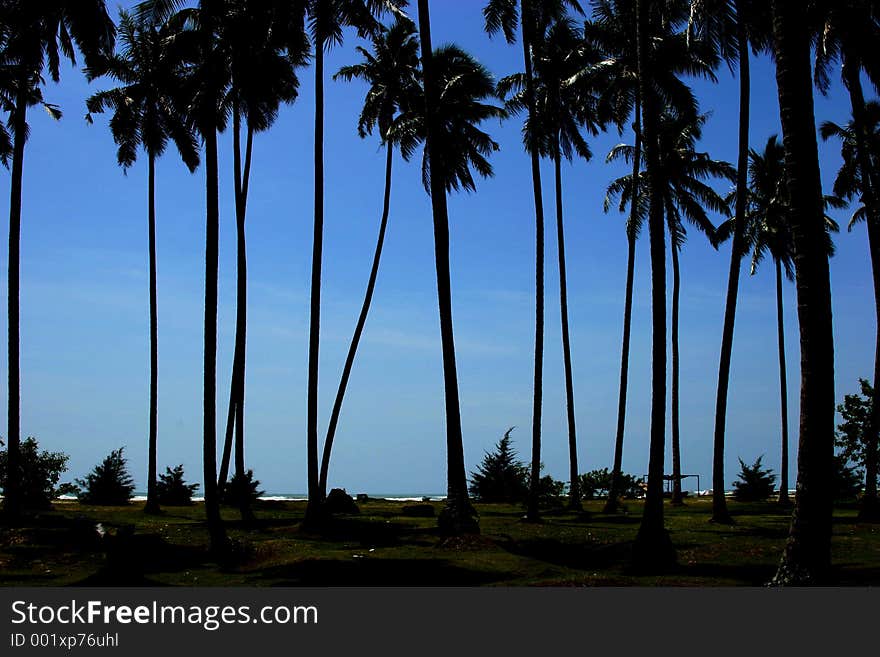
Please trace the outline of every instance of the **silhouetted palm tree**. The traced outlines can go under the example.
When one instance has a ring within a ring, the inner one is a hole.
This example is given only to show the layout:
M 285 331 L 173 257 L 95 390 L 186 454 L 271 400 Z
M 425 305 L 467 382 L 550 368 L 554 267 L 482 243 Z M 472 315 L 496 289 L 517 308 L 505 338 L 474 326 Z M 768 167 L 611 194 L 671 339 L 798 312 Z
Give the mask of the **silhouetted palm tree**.
M 484 10 L 486 32 L 491 36 L 501 31 L 509 44 L 515 43 L 517 27 L 521 27 L 521 40 L 524 68 L 522 90 L 524 106 L 527 112 L 527 120 L 533 120 L 536 115 L 536 103 L 534 83 L 534 58 L 533 49 L 542 25 L 555 18 L 561 18 L 569 8 L 578 13 L 584 13 L 577 0 L 546 0 L 540 3 L 533 0 L 489 0 Z M 538 501 L 538 485 L 541 468 L 541 430 L 543 383 L 545 227 L 539 150 L 538 145 L 529 141 L 529 136 L 525 134 L 525 147 L 531 159 L 532 188 L 536 222 L 536 296 L 532 431 L 532 442 L 530 480 L 532 484 L 529 492 L 526 519 L 534 522 L 539 520 Z
M 849 224 L 850 232 L 858 222 L 864 222 L 867 227 L 869 249 L 871 260 L 877 322 L 880 327 L 880 213 L 871 179 L 880 159 L 880 105 L 875 100 L 865 104 L 861 114 L 864 129 L 859 129 L 854 118 L 845 127 L 829 122 L 823 123 L 819 132 L 824 140 L 835 138 L 840 140 L 843 163 L 837 175 L 834 186 L 834 194 L 849 201 L 857 200 L 859 205 Z M 876 521 L 878 516 L 877 489 L 877 464 L 876 441 L 868 439 L 866 443 L 865 474 L 865 489 L 860 501 L 859 518 L 864 521 Z M 875 352 L 875 381 L 880 377 L 880 329 L 878 328 Z M 872 432 L 877 430 L 877 417 L 872 415 Z M 876 398 L 871 411 L 878 405 Z
M 61 56 L 75 63 L 75 50 L 80 49 L 88 66 L 99 58 L 112 52 L 115 30 L 103 0 L 54 0 L 50 2 L 34 2 L 30 0 L 9 0 L 0 5 L 0 31 L 4 34 L 2 55 L 8 83 L 5 104 L 11 111 L 9 126 L 13 141 L 10 204 L 8 267 L 8 421 L 7 439 L 8 472 L 4 496 L 4 510 L 12 520 L 21 513 L 20 475 L 20 249 L 24 153 L 28 132 L 27 109 L 42 103 L 54 118 L 62 116 L 57 107 L 43 102 L 42 88 L 44 69 L 56 83 L 60 77 Z
M 486 157 L 499 147 L 488 135 L 477 128 L 477 124 L 489 118 L 504 116 L 503 110 L 480 101 L 495 96 L 495 84 L 488 72 L 472 58 L 455 46 L 445 46 L 433 52 L 428 0 L 417 0 L 423 71 L 424 111 L 423 117 L 411 117 L 410 139 L 400 142 L 403 153 L 412 152 L 416 144 L 415 135 L 424 135 L 423 182 L 431 195 L 439 312 L 443 358 L 447 438 L 447 495 L 446 506 L 439 519 L 440 530 L 449 535 L 480 531 L 474 511 L 469 502 L 463 448 L 453 328 L 449 252 L 449 231 L 447 192 L 463 188 L 470 191 L 475 188 L 471 166 L 482 176 L 492 175 L 492 169 Z
M 320 497 L 318 447 L 318 373 L 320 336 L 321 278 L 322 268 L 324 209 L 324 155 L 323 151 L 324 131 L 323 119 L 324 107 L 324 51 L 342 43 L 344 28 L 353 26 L 362 37 L 375 33 L 380 27 L 375 17 L 390 10 L 398 13 L 408 0 L 304 0 L 305 15 L 313 46 L 315 78 L 314 188 L 315 192 L 310 294 L 309 350 L 307 392 L 307 450 L 308 502 L 305 520 L 305 525 L 313 525 L 319 521 L 322 501 Z
M 364 60 L 360 63 L 343 67 L 333 78 L 346 80 L 359 79 L 370 84 L 358 122 L 359 137 L 364 138 L 376 129 L 386 152 L 385 180 L 383 208 L 374 256 L 363 302 L 341 376 L 324 444 L 319 483 L 319 493 L 322 500 L 326 497 L 330 456 L 345 393 L 362 333 L 367 319 L 376 283 L 389 218 L 394 147 L 396 138 L 392 129 L 395 120 L 402 112 L 411 111 L 420 98 L 419 75 L 419 46 L 415 24 L 407 18 L 399 18 L 390 28 L 384 27 L 373 38 L 372 53 L 358 45 L 357 50 Z
M 295 102 L 299 82 L 295 70 L 307 61 L 309 45 L 302 18 L 289 3 L 261 0 L 233 0 L 227 4 L 219 30 L 218 41 L 228 61 L 230 83 L 223 102 L 232 116 L 234 180 L 237 246 L 236 326 L 231 385 L 224 446 L 217 486 L 222 490 L 226 484 L 235 428 L 235 476 L 239 487 L 245 482 L 244 437 L 245 379 L 247 311 L 247 256 L 245 223 L 254 134 L 267 130 L 273 125 L 281 104 Z M 249 495 L 238 495 L 241 514 L 246 522 L 253 518 Z M 242 121 L 246 132 L 244 155 L 242 162 Z
M 198 144 L 182 113 L 180 93 L 184 68 L 183 52 L 175 44 L 176 34 L 172 26 L 155 24 L 142 17 L 139 21 L 124 11 L 120 11 L 118 36 L 122 49 L 88 69 L 87 74 L 90 80 L 105 75 L 122 84 L 116 88 L 96 93 L 87 100 L 88 118 L 91 122 L 91 114 L 111 111 L 110 129 L 117 147 L 117 161 L 125 170 L 136 162 L 139 148 L 143 148 L 148 158 L 149 301 L 150 325 L 150 386 L 147 497 L 145 508 L 146 513 L 157 513 L 159 509 L 157 483 L 158 349 L 157 274 L 155 192 L 155 162 L 164 152 L 169 140 L 174 143 L 183 161 L 192 173 L 199 164 Z
M 808 4 L 798 0 L 773 0 L 773 40 L 794 245 L 800 328 L 801 364 L 800 418 L 797 491 L 790 534 L 774 582 L 780 584 L 821 582 L 827 578 L 830 567 L 832 493 L 830 485 L 832 473 L 835 405 L 834 392 L 834 359 L 830 281 L 811 79 L 810 47 L 811 42 L 808 19 Z

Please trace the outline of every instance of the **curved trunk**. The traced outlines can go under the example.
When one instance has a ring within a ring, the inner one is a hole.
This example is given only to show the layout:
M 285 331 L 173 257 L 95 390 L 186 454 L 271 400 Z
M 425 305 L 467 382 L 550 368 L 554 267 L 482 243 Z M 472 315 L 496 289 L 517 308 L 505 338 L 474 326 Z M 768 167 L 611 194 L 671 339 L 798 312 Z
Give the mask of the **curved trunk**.
M 418 0 L 418 10 L 426 109 L 426 122 L 425 148 L 428 152 L 431 173 L 430 180 L 439 312 L 444 379 L 447 432 L 447 475 L 448 479 L 446 507 L 439 517 L 440 530 L 446 534 L 479 533 L 479 527 L 468 497 L 463 447 L 453 328 L 449 252 L 449 232 L 447 203 L 442 164 L 434 155 L 432 146 L 439 132 L 436 115 L 439 97 L 433 66 L 428 0 Z
M 554 159 L 556 210 L 559 270 L 561 320 L 566 396 L 566 403 L 570 465 L 570 490 L 569 507 L 573 509 L 582 509 L 578 480 L 577 447 L 573 383 L 569 328 L 566 268 L 562 197 L 561 159 L 558 134 Z
M 155 155 L 151 152 L 148 156 L 148 188 L 149 277 L 150 329 L 150 398 L 149 421 L 148 464 L 147 497 L 145 513 L 158 513 L 159 507 L 157 484 L 157 400 L 158 364 L 157 294 L 156 218 L 155 211 Z
M 14 139 L 10 194 L 8 285 L 8 389 L 7 476 L 4 491 L 4 513 L 10 521 L 15 522 L 21 514 L 20 397 L 20 254 L 23 166 L 27 127 L 26 119 L 27 103 L 22 93 L 17 97 L 13 115 Z
M 738 56 L 740 69 L 739 110 L 739 132 L 736 195 L 735 222 L 730 261 L 722 334 L 714 426 L 712 522 L 728 524 L 732 522 L 728 509 L 725 495 L 724 456 L 728 393 L 741 262 L 745 243 L 745 214 L 748 189 L 748 162 L 750 119 L 750 65 L 747 32 L 743 19 L 742 0 L 736 0 L 738 44 Z
M 774 0 L 774 44 L 779 102 L 782 123 L 795 255 L 801 354 L 801 379 L 798 469 L 794 512 L 788 540 L 774 582 L 781 584 L 806 584 L 826 581 L 831 563 L 832 496 L 829 485 L 832 473 L 835 405 L 834 400 L 834 356 L 830 281 L 812 90 L 810 51 L 811 44 L 806 5 L 798 0 Z
M 649 55 L 649 22 L 648 9 L 653 5 L 645 0 L 636 0 L 639 83 L 644 112 L 643 121 L 645 132 L 646 181 L 649 192 L 649 226 L 652 286 L 652 391 L 648 481 L 642 520 L 634 545 L 633 559 L 637 568 L 652 571 L 663 570 L 675 562 L 675 551 L 664 525 L 663 496 L 663 481 L 666 409 L 666 360 L 665 231 L 662 201 L 656 179 L 659 168 L 658 137 L 659 104 L 650 80 Z
M 321 283 L 323 232 L 324 191 L 323 178 L 324 155 L 323 150 L 323 116 L 324 94 L 323 80 L 324 62 L 324 43 L 317 43 L 315 49 L 315 72 L 316 88 L 315 92 L 314 143 L 314 219 L 311 284 L 307 400 L 307 459 L 308 481 L 308 502 L 305 519 L 306 525 L 314 525 L 319 520 L 321 502 L 319 494 L 318 441 L 318 376 L 320 333 Z
M 634 129 L 635 135 L 635 149 L 633 161 L 633 177 L 634 185 L 627 236 L 628 248 L 622 347 L 617 425 L 611 487 L 603 513 L 613 513 L 617 511 L 620 492 L 620 482 L 622 471 L 622 462 L 628 383 L 628 371 L 633 298 L 634 272 L 636 248 L 636 237 L 635 226 L 638 208 L 637 204 L 639 179 L 641 167 L 642 142 L 641 131 L 641 112 L 640 103 L 637 97 L 635 107 Z
M 341 411 L 343 401 L 359 344 L 369 312 L 374 292 L 385 239 L 390 207 L 393 153 L 393 147 L 388 143 L 386 151 L 385 185 L 382 216 L 370 274 L 362 306 L 344 365 L 333 408 L 324 444 L 319 481 L 319 494 L 321 501 L 326 500 L 329 465 L 332 447 Z
M 673 283 L 671 329 L 672 366 L 671 379 L 671 418 L 672 440 L 672 484 L 673 488 L 671 501 L 674 506 L 683 504 L 681 485 L 680 426 L 679 419 L 680 396 L 679 383 L 680 358 L 679 345 L 680 274 L 679 247 L 672 240 L 671 246 L 673 271 Z
M 539 487 L 541 464 L 541 446 L 543 379 L 544 326 L 545 228 L 544 213 L 539 154 L 536 149 L 528 147 L 532 177 L 532 187 L 535 210 L 536 237 L 535 243 L 535 335 L 533 389 L 532 442 L 530 472 L 526 519 L 532 522 L 540 521 L 539 504 Z M 526 0 L 521 0 L 521 24 L 527 107 L 530 118 L 536 114 L 529 24 L 531 20 Z
M 778 351 L 780 378 L 781 426 L 782 453 L 781 458 L 779 503 L 785 505 L 790 503 L 788 494 L 789 484 L 788 480 L 789 458 L 788 444 L 789 440 L 788 429 L 787 382 L 784 329 L 782 270 L 780 260 L 775 260 L 776 278 L 777 316 Z

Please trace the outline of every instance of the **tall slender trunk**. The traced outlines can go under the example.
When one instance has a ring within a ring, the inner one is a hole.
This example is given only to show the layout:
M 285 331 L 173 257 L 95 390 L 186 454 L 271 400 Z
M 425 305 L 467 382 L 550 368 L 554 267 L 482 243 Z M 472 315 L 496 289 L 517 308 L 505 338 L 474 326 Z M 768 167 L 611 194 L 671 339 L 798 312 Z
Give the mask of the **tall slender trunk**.
M 681 485 L 680 425 L 679 419 L 680 397 L 679 377 L 680 367 L 679 334 L 680 282 L 679 247 L 672 238 L 670 247 L 672 255 L 673 273 L 673 280 L 671 330 L 672 367 L 671 378 L 671 419 L 672 441 L 672 484 L 673 488 L 671 502 L 674 506 L 683 504 Z
M 737 32 L 739 39 L 739 131 L 735 218 L 722 333 L 714 428 L 712 522 L 730 524 L 732 520 L 728 510 L 725 494 L 724 456 L 727 407 L 733 342 L 740 273 L 745 240 L 745 215 L 748 187 L 748 161 L 750 122 L 750 74 L 749 43 L 743 13 L 743 0 L 736 0 Z
M 639 177 L 641 169 L 642 146 L 640 101 L 637 95 L 634 112 L 634 128 L 635 138 L 632 176 L 633 180 L 633 190 L 627 232 L 628 249 L 622 346 L 617 424 L 611 486 L 606 504 L 603 513 L 613 513 L 617 511 L 620 492 L 620 483 L 622 471 L 622 462 L 628 383 L 628 375 L 635 261 L 638 217 Z
M 859 520 L 874 522 L 880 521 L 880 505 L 877 494 L 878 451 L 878 432 L 880 428 L 880 393 L 876 390 L 880 379 L 880 295 L 880 228 L 880 206 L 877 199 L 878 187 L 878 175 L 871 163 L 869 148 L 868 124 L 864 94 L 861 82 L 861 66 L 856 58 L 846 51 L 844 55 L 843 71 L 844 81 L 850 96 L 856 140 L 857 159 L 862 183 L 862 200 L 867 210 L 868 240 L 871 257 L 875 299 L 876 337 L 873 382 L 874 387 L 867 441 L 865 447 L 865 489 L 860 501 Z
M 439 133 L 436 112 L 439 102 L 439 91 L 434 73 L 428 0 L 418 0 L 418 10 L 426 109 L 425 147 L 428 153 L 431 174 L 430 178 L 435 256 L 444 379 L 447 432 L 447 466 L 448 478 L 446 507 L 439 517 L 440 530 L 448 534 L 478 533 L 479 527 L 468 497 L 464 459 L 453 328 L 449 251 L 449 231 L 444 164 L 436 155 L 433 145 Z
M 526 519 L 535 523 L 540 519 L 539 506 L 539 488 L 541 464 L 541 446 L 543 379 L 544 327 L 545 225 L 539 152 L 528 143 L 532 178 L 532 187 L 535 210 L 536 237 L 535 243 L 535 335 L 533 389 L 532 443 L 530 473 L 530 484 L 528 493 Z M 530 119 L 536 115 L 533 70 L 532 63 L 530 26 L 533 19 L 526 0 L 521 0 L 521 22 L 523 57 L 524 61 L 526 102 Z
M 145 507 L 145 513 L 157 513 L 159 509 L 157 482 L 157 415 L 158 357 L 157 280 L 155 191 L 155 156 L 152 152 L 148 154 L 148 214 L 149 250 L 149 293 L 150 315 L 150 391 L 147 499 Z
M 649 21 L 648 8 L 653 5 L 645 0 L 636 0 L 639 83 L 644 112 L 643 121 L 645 132 L 646 182 L 649 192 L 649 228 L 652 282 L 652 393 L 648 479 L 642 521 L 634 544 L 633 561 L 639 569 L 655 571 L 664 569 L 675 562 L 675 551 L 664 525 L 663 489 L 666 407 L 666 362 L 665 229 L 662 203 L 656 178 L 659 166 L 658 137 L 659 103 L 650 79 L 649 54 Z
M 565 378 L 570 470 L 570 488 L 569 507 L 575 509 L 582 508 L 579 488 L 577 454 L 577 446 L 572 368 L 569 329 L 566 267 L 565 252 L 561 163 L 561 157 L 558 134 L 557 133 L 554 157 L 556 213 L 561 315 L 562 340 Z
M 323 450 L 319 482 L 319 493 L 321 501 L 326 500 L 329 465 L 332 447 L 341 411 L 343 401 L 359 344 L 369 312 L 377 279 L 389 216 L 392 174 L 393 148 L 389 142 L 386 147 L 385 183 L 382 216 L 370 274 L 362 306 L 346 358 L 331 415 Z
M 8 419 L 7 442 L 7 477 L 4 492 L 4 513 L 10 521 L 15 522 L 20 517 L 22 509 L 21 489 L 20 422 L 20 254 L 23 166 L 27 127 L 26 119 L 27 103 L 23 91 L 18 94 L 13 112 L 14 140 L 10 195 L 8 286 Z M 19 87 L 24 88 L 24 81 L 19 81 Z
M 323 124 L 324 88 L 323 84 L 324 70 L 324 43 L 319 41 L 315 47 L 315 77 L 316 83 L 314 129 L 314 221 L 311 282 L 307 404 L 307 437 L 308 501 L 305 520 L 306 525 L 313 525 L 319 521 L 321 501 L 319 491 L 318 440 L 318 376 L 320 333 L 321 280 L 324 209 L 324 178 Z
M 779 102 L 783 132 L 797 278 L 798 312 L 800 328 L 801 366 L 800 421 L 796 497 L 790 533 L 774 582 L 781 584 L 807 584 L 826 581 L 831 563 L 832 497 L 830 487 L 833 460 L 834 414 L 834 355 L 830 280 L 812 90 L 809 31 L 806 5 L 799 0 L 774 0 L 774 44 Z
M 782 450 L 781 455 L 779 503 L 786 505 L 790 503 L 788 493 L 789 445 L 787 391 L 787 379 L 784 332 L 783 297 L 783 280 L 781 262 L 775 259 L 776 280 L 778 349 L 780 380 L 781 426 L 781 434 Z

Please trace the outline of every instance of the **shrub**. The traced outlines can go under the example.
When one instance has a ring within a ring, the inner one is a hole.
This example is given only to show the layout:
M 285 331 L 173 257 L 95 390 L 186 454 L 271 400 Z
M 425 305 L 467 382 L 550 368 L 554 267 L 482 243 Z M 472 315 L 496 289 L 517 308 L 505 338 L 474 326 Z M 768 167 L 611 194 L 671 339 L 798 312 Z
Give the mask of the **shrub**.
M 851 500 L 857 498 L 862 489 L 862 482 L 864 478 L 864 474 L 852 465 L 846 453 L 839 453 L 834 456 L 832 479 L 832 492 L 834 501 Z
M 610 492 L 613 474 L 608 468 L 604 468 L 579 475 L 579 483 L 583 499 L 607 498 Z M 619 494 L 620 498 L 633 499 L 642 497 L 644 493 L 642 486 L 643 479 L 621 472 L 619 483 Z
M 22 504 L 25 508 L 36 509 L 48 509 L 52 501 L 60 494 L 57 487 L 60 477 L 67 469 L 68 456 L 62 452 L 39 451 L 37 439 L 29 437 L 20 443 L 20 486 Z M 7 449 L 0 452 L 0 486 L 5 490 L 7 482 Z
M 741 502 L 749 502 L 766 500 L 774 494 L 774 484 L 776 476 L 771 469 L 762 469 L 762 454 L 752 466 L 748 466 L 740 458 L 741 472 L 739 476 L 740 481 L 734 482 L 734 499 Z
M 243 476 L 236 473 L 228 483 L 223 488 L 221 499 L 221 504 L 231 506 L 241 506 L 243 501 L 252 506 L 265 491 L 259 489 L 260 481 L 254 479 L 253 471 L 249 469 Z
M 549 507 L 559 505 L 562 499 L 567 493 L 568 485 L 564 482 L 555 479 L 549 475 L 545 475 L 540 477 L 538 484 L 538 505 L 544 507 Z M 543 463 L 540 468 L 543 470 Z
M 529 476 L 527 466 L 517 459 L 517 455 L 511 445 L 510 435 L 514 427 L 510 427 L 498 442 L 494 451 L 485 453 L 482 463 L 478 467 L 477 471 L 472 473 L 469 491 L 476 501 L 493 503 L 514 503 L 521 502 L 527 497 Z
M 195 492 L 199 487 L 199 484 L 188 484 L 185 482 L 183 464 L 177 466 L 173 469 L 166 467 L 166 474 L 160 475 L 157 484 L 158 501 L 160 505 L 173 506 L 187 506 L 193 504 L 192 497 Z
M 113 451 L 83 479 L 77 479 L 76 482 L 81 489 L 78 496 L 80 503 L 94 505 L 120 506 L 128 504 L 134 490 L 133 480 L 127 469 L 127 462 L 123 455 L 124 447 Z

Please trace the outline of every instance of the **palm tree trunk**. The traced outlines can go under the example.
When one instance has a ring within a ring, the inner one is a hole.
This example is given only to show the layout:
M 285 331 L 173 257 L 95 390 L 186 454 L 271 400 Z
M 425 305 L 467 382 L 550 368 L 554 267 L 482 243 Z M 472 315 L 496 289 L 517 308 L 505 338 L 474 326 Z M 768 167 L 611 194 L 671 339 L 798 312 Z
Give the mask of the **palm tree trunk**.
M 535 338 L 533 392 L 532 441 L 529 491 L 528 495 L 526 519 L 532 522 L 540 521 L 539 504 L 539 487 L 541 464 L 541 446 L 543 378 L 544 323 L 545 229 L 540 161 L 537 149 L 530 144 L 528 148 L 530 159 L 532 178 L 532 186 L 535 209 L 536 234 L 535 247 Z M 532 17 L 527 0 L 521 0 L 521 24 L 527 105 L 530 119 L 536 115 L 534 84 L 531 51 L 531 41 L 530 28 Z
M 649 20 L 648 9 L 652 4 L 644 0 L 636 0 L 639 83 L 644 112 L 646 171 L 646 181 L 649 192 L 649 228 L 652 282 L 652 393 L 648 481 L 642 520 L 634 546 L 633 560 L 637 568 L 654 571 L 665 569 L 675 561 L 675 551 L 664 525 L 663 500 L 663 484 L 666 408 L 666 358 L 665 233 L 663 207 L 656 178 L 659 166 L 658 139 L 659 105 L 650 78 L 648 59 L 649 35 Z
M 636 247 L 636 228 L 638 209 L 637 200 L 639 196 L 639 176 L 641 168 L 642 145 L 640 100 L 636 97 L 634 115 L 634 126 L 635 138 L 633 164 L 633 194 L 627 231 L 628 250 L 622 347 L 617 425 L 611 487 L 603 513 L 613 513 L 617 511 L 620 491 L 628 382 L 628 372 L 633 296 L 634 274 Z
M 157 485 L 157 406 L 158 360 L 157 279 L 155 189 L 155 156 L 152 152 L 148 154 L 149 165 L 148 183 L 149 265 L 150 343 L 150 399 L 149 422 L 148 464 L 147 499 L 144 511 L 151 514 L 160 512 Z
M 812 90 L 809 31 L 806 5 L 799 0 L 774 0 L 774 43 L 780 111 L 783 130 L 796 266 L 801 355 L 801 381 L 797 492 L 789 537 L 774 582 L 781 584 L 808 584 L 827 580 L 831 564 L 832 494 L 829 486 L 832 472 L 835 404 L 834 399 L 834 356 L 830 281 Z
M 728 510 L 725 494 L 724 458 L 727 406 L 735 322 L 741 263 L 745 240 L 745 214 L 748 189 L 748 161 L 750 122 L 750 73 L 749 44 L 741 0 L 736 0 L 738 45 L 739 72 L 739 132 L 735 219 L 723 324 L 715 414 L 713 457 L 713 479 L 712 522 L 730 524 L 732 520 Z
M 13 112 L 14 139 L 10 195 L 9 256 L 8 269 L 8 419 L 7 442 L 7 475 L 4 493 L 4 512 L 9 522 L 16 522 L 21 514 L 20 411 L 20 254 L 23 166 L 27 127 L 26 119 L 27 103 L 23 92 L 18 94 Z M 19 81 L 20 88 L 24 88 L 24 82 Z
M 324 62 L 324 43 L 318 42 L 315 48 L 315 74 L 316 84 L 314 130 L 314 221 L 311 288 L 307 401 L 307 436 L 308 502 L 305 519 L 305 525 L 315 525 L 319 520 L 321 501 L 319 494 L 318 443 L 318 377 L 320 329 L 321 283 L 321 268 L 322 264 L 324 192 L 323 177 L 324 156 L 323 149 L 323 116 L 324 94 L 323 80 Z
M 321 501 L 326 499 L 330 456 L 344 397 L 361 337 L 365 326 L 376 284 L 389 216 L 392 174 L 393 149 L 390 142 L 386 147 L 385 185 L 382 216 L 370 274 L 362 306 L 343 369 L 331 415 L 323 450 L 319 483 L 319 493 Z
M 787 391 L 787 381 L 784 330 L 782 267 L 780 261 L 776 259 L 775 263 L 776 273 L 777 323 L 780 381 L 781 424 L 782 434 L 782 448 L 780 472 L 780 489 L 778 501 L 782 506 L 790 504 L 788 493 L 789 445 Z
M 860 501 L 859 521 L 880 522 L 880 505 L 877 494 L 878 450 L 878 432 L 880 428 L 880 395 L 877 391 L 877 385 L 880 380 L 880 295 L 880 248 L 878 223 L 880 219 L 880 207 L 877 200 L 877 173 L 871 165 L 868 143 L 867 124 L 864 95 L 861 80 L 861 69 L 857 59 L 845 52 L 843 70 L 844 80 L 850 96 L 856 140 L 857 157 L 861 180 L 863 201 L 867 209 L 868 236 L 875 293 L 876 337 L 874 373 L 874 387 L 868 436 L 865 447 L 865 489 Z
M 679 248 L 672 238 L 671 245 L 673 272 L 672 311 L 671 324 L 672 371 L 671 376 L 671 418 L 672 440 L 672 483 L 673 489 L 671 503 L 675 505 L 683 505 L 681 486 L 680 426 L 679 417 L 680 397 L 679 378 L 680 364 L 679 341 L 680 278 Z
M 561 166 L 561 158 L 558 134 L 554 156 L 556 209 L 560 294 L 562 339 L 566 392 L 566 404 L 568 428 L 570 467 L 570 489 L 569 508 L 578 509 L 582 508 L 578 483 L 577 445 L 572 370 L 569 329 L 565 249 L 563 215 L 563 206 Z
M 447 432 L 447 468 L 448 478 L 446 507 L 439 517 L 439 525 L 442 532 L 453 535 L 479 532 L 479 527 L 468 497 L 464 459 L 453 329 L 449 251 L 449 236 L 448 213 L 443 165 L 432 147 L 438 131 L 436 112 L 439 102 L 439 91 L 434 73 L 428 0 L 418 0 L 418 9 L 426 108 L 426 122 L 425 147 L 428 152 L 431 173 L 430 180 L 439 312 L 444 379 Z

